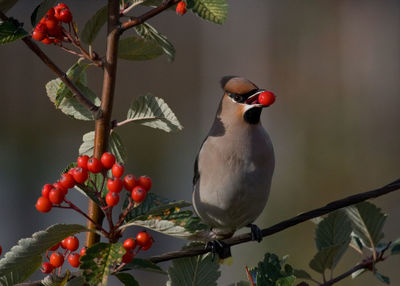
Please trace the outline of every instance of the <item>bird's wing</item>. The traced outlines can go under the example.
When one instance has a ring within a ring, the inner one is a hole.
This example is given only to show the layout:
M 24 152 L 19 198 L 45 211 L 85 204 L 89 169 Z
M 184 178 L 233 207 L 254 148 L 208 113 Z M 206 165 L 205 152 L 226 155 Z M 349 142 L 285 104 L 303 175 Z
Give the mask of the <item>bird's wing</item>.
M 201 145 L 198 153 L 195 160 L 194 166 L 194 170 L 193 185 L 194 187 L 197 184 L 200 178 L 200 174 L 198 166 L 199 156 L 201 149 L 202 149 L 205 142 L 208 138 L 208 135 L 203 141 Z

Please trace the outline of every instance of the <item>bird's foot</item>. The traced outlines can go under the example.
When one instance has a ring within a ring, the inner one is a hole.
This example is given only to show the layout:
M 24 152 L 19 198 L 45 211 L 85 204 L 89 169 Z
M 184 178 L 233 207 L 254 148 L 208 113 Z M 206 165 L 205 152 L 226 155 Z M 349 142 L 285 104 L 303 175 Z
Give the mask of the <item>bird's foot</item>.
M 205 246 L 206 249 L 212 252 L 212 257 L 213 261 L 215 257 L 215 254 L 218 254 L 219 258 L 222 259 L 223 259 L 227 258 L 231 256 L 230 246 L 223 242 L 224 241 L 216 240 L 211 240 L 213 241 L 208 241 Z
M 263 238 L 262 230 L 257 226 L 257 225 L 253 224 L 246 225 L 251 228 L 251 238 L 254 242 L 255 241 L 261 242 Z

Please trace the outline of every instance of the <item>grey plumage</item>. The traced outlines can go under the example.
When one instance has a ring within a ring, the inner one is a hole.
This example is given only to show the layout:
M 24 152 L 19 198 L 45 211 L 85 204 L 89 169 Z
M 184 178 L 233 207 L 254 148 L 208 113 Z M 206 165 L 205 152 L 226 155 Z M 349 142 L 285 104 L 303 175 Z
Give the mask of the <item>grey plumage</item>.
M 194 209 L 204 222 L 211 226 L 213 235 L 209 239 L 220 239 L 232 236 L 236 230 L 253 222 L 260 215 L 264 208 L 268 198 L 274 166 L 274 153 L 271 140 L 259 121 L 262 106 L 249 100 L 252 95 L 257 96 L 258 88 L 251 82 L 241 77 L 224 77 L 221 82 L 224 89 L 224 95 L 221 101 L 213 124 L 201 148 L 195 163 L 193 201 Z

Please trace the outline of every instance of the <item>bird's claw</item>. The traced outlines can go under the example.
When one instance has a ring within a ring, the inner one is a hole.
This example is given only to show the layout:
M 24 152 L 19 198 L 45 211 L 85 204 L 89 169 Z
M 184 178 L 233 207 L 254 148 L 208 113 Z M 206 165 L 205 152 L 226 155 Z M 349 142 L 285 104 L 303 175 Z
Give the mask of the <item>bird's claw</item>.
M 262 230 L 256 225 L 254 224 L 250 224 L 247 226 L 251 228 L 251 240 L 261 242 L 263 238 Z
M 204 247 L 212 253 L 212 260 L 214 260 L 215 256 L 217 253 L 220 259 L 224 259 L 230 257 L 231 255 L 230 246 L 223 242 L 223 241 L 218 240 L 214 240 L 212 241 L 208 241 Z

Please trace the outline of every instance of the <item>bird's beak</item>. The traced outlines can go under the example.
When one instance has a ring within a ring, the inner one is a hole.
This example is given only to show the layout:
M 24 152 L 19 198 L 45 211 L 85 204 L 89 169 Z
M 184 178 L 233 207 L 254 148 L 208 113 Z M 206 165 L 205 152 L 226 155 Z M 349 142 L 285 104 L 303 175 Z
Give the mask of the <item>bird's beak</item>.
M 246 105 L 250 105 L 252 109 L 252 107 L 268 107 L 266 106 L 262 106 L 264 105 L 260 104 L 258 100 L 259 94 L 265 91 L 264 89 L 261 89 L 247 99 L 245 103 Z

